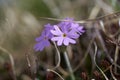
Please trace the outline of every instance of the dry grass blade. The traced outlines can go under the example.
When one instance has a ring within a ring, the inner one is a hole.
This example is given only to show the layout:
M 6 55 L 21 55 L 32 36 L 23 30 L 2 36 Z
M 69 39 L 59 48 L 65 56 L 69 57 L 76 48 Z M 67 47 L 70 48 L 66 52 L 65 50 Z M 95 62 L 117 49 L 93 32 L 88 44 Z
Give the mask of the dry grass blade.
M 55 42 L 53 42 L 56 50 L 57 52 L 58 60 L 57 64 L 53 69 L 53 70 L 57 69 L 60 65 L 61 60 L 60 53 Z
M 114 57 L 114 61 L 115 63 L 116 65 L 117 63 L 119 52 L 119 47 L 120 46 L 116 45 L 115 56 Z M 117 73 L 117 66 L 115 65 L 115 67 L 114 70 L 115 68 L 115 73 Z M 120 41 L 120 34 L 118 37 L 118 41 Z
M 96 61 L 97 50 L 97 46 L 95 42 L 94 41 L 95 51 L 94 58 L 94 62 L 96 66 L 100 71 L 102 73 L 106 80 L 109 80 L 105 74 L 97 64 Z
M 114 80 L 117 80 L 113 73 L 112 69 L 112 65 L 111 64 L 110 71 L 111 75 Z
M 8 52 L 4 47 L 3 49 L 0 45 L 0 50 L 4 52 L 9 56 L 10 61 L 12 68 L 11 66 L 12 70 L 11 68 L 13 80 L 18 80 L 16 78 L 15 69 L 14 60 L 10 52 Z
M 60 53 L 55 42 L 53 42 L 56 50 L 57 51 L 58 59 L 57 65 L 53 68 L 51 69 L 47 69 L 48 73 L 49 71 L 54 73 L 59 76 L 62 80 L 64 80 L 64 79 L 60 74 L 55 71 L 55 69 L 56 69 L 60 66 L 61 56 L 60 58 Z
M 81 62 L 80 60 L 80 62 L 73 71 L 75 72 L 84 62 L 87 57 L 88 54 L 90 49 L 91 49 L 92 43 L 94 42 L 95 36 L 94 36 L 90 42 L 87 49 L 85 53 L 85 55 L 82 60 Z
M 60 74 L 53 70 L 49 69 L 47 69 L 48 73 L 49 71 L 54 73 L 59 76 L 62 80 L 64 80 L 64 79 Z

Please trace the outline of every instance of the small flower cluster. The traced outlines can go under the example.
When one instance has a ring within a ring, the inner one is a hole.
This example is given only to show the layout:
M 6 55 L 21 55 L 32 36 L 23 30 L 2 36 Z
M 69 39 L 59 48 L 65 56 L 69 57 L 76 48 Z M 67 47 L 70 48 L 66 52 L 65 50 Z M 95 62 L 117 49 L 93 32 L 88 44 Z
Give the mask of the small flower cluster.
M 36 39 L 37 43 L 38 42 L 34 47 L 35 50 L 37 51 L 41 51 L 46 47 L 50 46 L 50 41 L 54 41 L 56 42 L 58 46 L 63 46 L 61 45 L 68 46 L 71 42 L 71 44 L 75 44 L 76 43 L 76 39 L 80 37 L 80 35 L 86 31 L 84 29 L 83 31 L 83 26 L 80 26 L 77 22 L 76 24 L 72 18 L 64 18 L 66 19 L 63 19 L 67 21 L 63 21 L 55 25 L 48 24 L 43 27 L 45 27 L 43 31 L 42 32 L 41 36 L 37 38 Z

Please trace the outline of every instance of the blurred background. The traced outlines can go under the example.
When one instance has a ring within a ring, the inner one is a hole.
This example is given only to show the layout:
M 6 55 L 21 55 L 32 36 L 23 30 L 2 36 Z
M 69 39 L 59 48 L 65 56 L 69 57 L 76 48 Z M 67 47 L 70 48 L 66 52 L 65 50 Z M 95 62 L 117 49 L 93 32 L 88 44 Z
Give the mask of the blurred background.
M 58 21 L 49 20 L 45 19 L 41 19 L 40 17 L 45 17 L 49 18 L 62 19 L 67 17 L 71 17 L 78 21 L 82 20 L 91 19 L 95 19 L 98 17 L 106 15 L 112 13 L 120 11 L 120 0 L 0 0 L 0 80 L 33 80 L 35 76 L 37 78 L 34 80 L 60 80 L 57 76 L 52 73 L 46 74 L 48 73 L 44 70 L 50 66 L 54 66 L 55 60 L 54 54 L 55 52 L 53 46 L 50 47 L 41 52 L 34 52 L 33 47 L 36 42 L 35 43 L 35 38 L 39 36 L 45 24 L 49 23 L 54 24 L 52 23 L 57 23 Z M 86 32 L 80 40 L 80 45 L 75 45 L 72 47 L 76 48 L 74 49 L 72 49 L 75 54 L 68 54 L 74 69 L 76 67 L 78 62 L 81 61 L 83 56 L 84 56 L 87 49 L 88 45 L 85 41 L 88 40 L 88 44 L 91 40 L 91 36 L 92 36 L 96 33 L 92 33 L 92 25 L 90 24 L 89 26 L 85 26 Z M 91 60 L 91 62 L 87 62 L 87 64 L 83 64 L 87 66 L 86 68 L 78 66 L 77 70 L 79 70 L 75 73 L 76 75 L 76 80 L 81 80 L 81 74 L 85 80 L 89 79 L 84 77 L 86 77 L 86 71 L 91 77 L 90 71 L 92 70 L 87 68 L 91 68 L 92 62 L 92 61 L 89 55 L 87 59 L 87 61 Z M 62 68 L 58 69 L 58 73 L 59 71 L 67 80 L 68 74 L 64 65 L 64 60 L 61 64 Z M 101 50 L 99 51 L 101 54 L 103 48 L 100 47 Z M 71 45 L 70 47 L 68 51 L 71 51 Z M 29 60 L 30 62 L 31 67 L 29 67 Z M 75 50 L 78 48 L 79 51 Z M 80 46 L 78 47 L 75 46 Z M 45 76 L 48 75 L 47 77 Z

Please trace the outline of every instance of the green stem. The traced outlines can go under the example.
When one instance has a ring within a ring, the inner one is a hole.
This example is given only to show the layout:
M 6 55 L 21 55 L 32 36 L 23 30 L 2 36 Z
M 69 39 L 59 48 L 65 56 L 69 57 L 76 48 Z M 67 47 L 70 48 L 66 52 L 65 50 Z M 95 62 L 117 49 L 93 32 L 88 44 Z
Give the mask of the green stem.
M 68 69 L 70 73 L 71 80 L 75 80 L 75 76 L 74 76 L 73 72 L 69 59 L 66 51 L 65 50 L 64 55 L 65 61 L 67 65 Z

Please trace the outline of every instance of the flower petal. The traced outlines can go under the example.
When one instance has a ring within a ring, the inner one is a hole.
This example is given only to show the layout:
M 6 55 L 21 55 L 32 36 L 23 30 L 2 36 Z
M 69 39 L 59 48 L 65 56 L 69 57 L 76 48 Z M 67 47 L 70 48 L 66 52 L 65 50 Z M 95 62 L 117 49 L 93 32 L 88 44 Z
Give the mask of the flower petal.
M 79 27 L 78 29 L 78 33 L 81 34 L 85 32 L 85 30 L 83 30 L 83 27 Z
M 44 40 L 36 44 L 35 45 L 34 47 L 35 51 L 40 51 L 38 50 L 42 51 L 46 46 L 47 48 L 50 44 L 51 43 L 47 40 Z
M 79 24 L 75 23 L 71 23 L 71 28 L 73 29 L 74 28 L 78 28 L 79 26 Z
M 62 38 L 60 37 L 54 37 L 50 39 L 53 41 L 57 41 Z
M 43 40 L 43 36 L 39 36 L 41 37 L 37 37 L 35 40 L 38 42 L 42 40 Z
M 61 37 L 57 42 L 57 45 L 60 46 L 61 46 L 64 39 L 64 38 Z
M 75 32 L 77 31 L 71 30 L 72 31 L 68 32 L 67 36 L 68 34 L 68 37 L 76 39 L 80 36 Z
M 56 25 L 54 25 L 55 30 L 59 32 L 61 35 L 62 33 L 62 32 L 58 26 Z
M 54 35 L 59 35 L 64 34 L 62 32 L 57 25 L 54 25 L 55 30 L 50 30 L 50 32 Z
M 68 38 L 65 38 L 63 42 L 63 44 L 67 46 L 68 44 L 69 46 L 69 42 Z
M 42 51 L 44 48 L 44 47 L 43 43 L 39 42 L 41 43 L 37 43 L 34 47 L 35 51 L 40 51 L 38 50 Z
M 50 30 L 53 35 L 59 35 L 57 36 L 61 35 L 58 31 L 52 30 Z
M 69 43 L 75 44 L 76 42 L 76 41 L 70 38 L 65 38 L 63 43 L 65 44 L 63 45 L 67 45 L 65 46 L 69 45 Z
M 77 43 L 76 42 L 75 40 L 69 38 L 69 42 L 73 44 Z
M 45 40 L 44 43 L 45 47 L 46 47 L 50 46 L 50 42 L 47 40 Z

